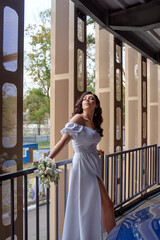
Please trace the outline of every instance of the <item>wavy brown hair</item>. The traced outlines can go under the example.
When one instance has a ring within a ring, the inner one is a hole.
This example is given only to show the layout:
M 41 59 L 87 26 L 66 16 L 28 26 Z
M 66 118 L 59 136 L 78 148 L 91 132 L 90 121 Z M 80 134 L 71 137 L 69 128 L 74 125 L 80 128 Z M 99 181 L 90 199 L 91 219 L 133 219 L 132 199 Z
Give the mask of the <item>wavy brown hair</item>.
M 95 97 L 96 103 L 98 107 L 96 108 L 95 109 L 94 115 L 93 117 L 93 121 L 95 125 L 96 129 L 96 131 L 101 135 L 99 136 L 103 136 L 103 128 L 102 130 L 101 125 L 103 121 L 102 114 L 102 110 L 100 106 L 100 102 L 97 96 L 91 92 L 89 91 L 85 92 L 84 92 L 78 100 L 75 105 L 74 112 L 72 114 L 73 117 L 74 115 L 83 113 L 82 104 L 83 99 L 85 95 L 91 94 Z

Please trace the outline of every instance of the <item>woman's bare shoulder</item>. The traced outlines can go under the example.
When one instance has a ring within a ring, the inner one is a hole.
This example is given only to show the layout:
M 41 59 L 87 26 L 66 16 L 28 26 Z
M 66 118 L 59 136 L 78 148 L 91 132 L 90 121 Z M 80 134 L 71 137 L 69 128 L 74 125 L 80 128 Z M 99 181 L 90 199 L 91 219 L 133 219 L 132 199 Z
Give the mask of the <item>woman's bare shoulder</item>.
M 73 122 L 79 124 L 84 125 L 84 120 L 82 115 L 80 114 L 75 114 L 70 120 L 69 122 Z

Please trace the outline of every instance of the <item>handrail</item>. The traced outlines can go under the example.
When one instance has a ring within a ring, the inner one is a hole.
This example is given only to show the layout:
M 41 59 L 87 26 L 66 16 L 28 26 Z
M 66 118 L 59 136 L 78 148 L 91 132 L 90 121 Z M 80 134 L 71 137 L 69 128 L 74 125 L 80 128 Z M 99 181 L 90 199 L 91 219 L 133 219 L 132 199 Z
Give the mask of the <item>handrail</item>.
M 72 163 L 72 159 L 68 159 L 66 160 L 59 161 L 54 163 L 56 163 L 56 167 L 62 166 L 67 164 Z
M 30 168 L 16 171 L 17 172 L 13 172 L 2 174 L 0 174 L 0 182 L 8 180 L 14 178 L 26 175 L 33 173 L 36 168 L 37 167 L 32 167 L 34 168 Z
M 151 145 L 150 145 L 137 148 L 127 150 L 119 152 L 115 152 L 110 154 L 105 155 L 109 157 L 110 157 L 119 155 L 124 154 L 135 151 L 137 151 L 148 148 L 158 146 L 155 144 Z
M 14 178 L 30 174 L 34 172 L 35 169 L 36 171 L 36 167 L 32 167 L 32 168 L 25 169 L 16 171 L 17 172 L 12 172 L 8 173 L 0 174 L 0 182 L 8 180 Z M 63 166 L 67 164 L 72 163 L 72 159 L 66 159 L 68 160 L 64 160 L 57 162 L 56 163 L 56 167 L 58 167 Z

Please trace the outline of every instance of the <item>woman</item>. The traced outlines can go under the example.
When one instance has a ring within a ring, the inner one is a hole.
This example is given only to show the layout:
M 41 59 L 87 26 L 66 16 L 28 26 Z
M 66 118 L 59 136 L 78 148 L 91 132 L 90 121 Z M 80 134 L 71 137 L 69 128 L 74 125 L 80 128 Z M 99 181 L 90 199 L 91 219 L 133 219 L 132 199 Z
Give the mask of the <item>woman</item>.
M 74 154 L 70 179 L 70 183 L 64 224 L 62 240 L 101 240 L 103 231 L 102 222 L 108 234 L 115 225 L 114 211 L 113 204 L 106 191 L 101 178 L 101 161 L 98 154 L 102 154 L 101 150 L 98 151 L 96 147 L 103 135 L 103 129 L 100 127 L 103 120 L 101 115 L 102 111 L 98 97 L 90 92 L 84 92 L 76 104 L 74 112 L 71 119 L 61 131 L 62 137 L 53 149 L 49 156 L 50 158 L 54 158 L 71 139 L 73 140 L 73 146 L 75 154 Z

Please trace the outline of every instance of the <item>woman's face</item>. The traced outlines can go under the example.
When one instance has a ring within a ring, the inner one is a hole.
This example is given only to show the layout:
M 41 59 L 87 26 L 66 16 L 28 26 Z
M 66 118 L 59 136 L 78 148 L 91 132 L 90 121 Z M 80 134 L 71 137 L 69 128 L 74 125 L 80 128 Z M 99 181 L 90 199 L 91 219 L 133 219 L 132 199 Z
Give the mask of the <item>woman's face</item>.
M 84 96 L 82 102 L 82 109 L 84 110 L 88 110 L 86 109 L 91 110 L 95 110 L 96 106 L 97 108 L 96 100 L 94 96 L 95 95 L 89 94 L 88 94 Z

